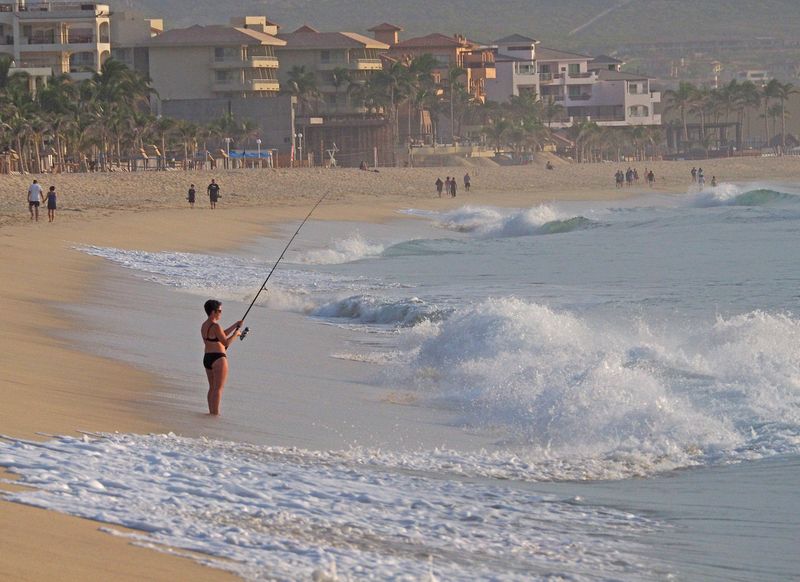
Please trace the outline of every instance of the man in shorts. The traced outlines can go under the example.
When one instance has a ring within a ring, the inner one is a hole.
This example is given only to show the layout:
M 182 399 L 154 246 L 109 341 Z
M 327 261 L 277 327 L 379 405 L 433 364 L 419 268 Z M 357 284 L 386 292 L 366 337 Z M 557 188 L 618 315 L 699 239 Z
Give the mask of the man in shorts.
M 37 180 L 34 180 L 28 191 L 28 201 L 31 220 L 34 220 L 38 222 L 38 213 L 39 207 L 43 200 L 42 189 Z
M 210 201 L 211 208 L 215 210 L 218 199 L 220 198 L 219 191 L 220 189 L 218 185 L 213 178 L 207 189 Z

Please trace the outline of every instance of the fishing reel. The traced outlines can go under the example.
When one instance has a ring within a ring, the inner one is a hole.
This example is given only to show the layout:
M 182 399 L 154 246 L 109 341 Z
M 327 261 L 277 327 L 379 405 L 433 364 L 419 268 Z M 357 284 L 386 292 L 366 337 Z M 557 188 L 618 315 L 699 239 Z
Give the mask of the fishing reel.
M 249 327 L 246 326 L 242 331 L 239 337 L 240 341 L 243 341 L 249 332 Z

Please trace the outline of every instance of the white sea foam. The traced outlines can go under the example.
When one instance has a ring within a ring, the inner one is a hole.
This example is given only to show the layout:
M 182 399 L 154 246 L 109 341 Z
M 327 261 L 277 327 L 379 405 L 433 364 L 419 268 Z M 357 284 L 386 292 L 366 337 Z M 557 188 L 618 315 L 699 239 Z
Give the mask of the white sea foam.
M 560 460 L 564 469 L 589 478 L 646 474 L 675 467 L 728 461 L 800 451 L 800 322 L 790 316 L 753 312 L 689 330 L 656 329 L 637 321 L 597 322 L 513 298 L 489 300 L 460 310 L 438 324 L 428 324 L 408 333 L 408 355 L 389 376 L 393 385 L 413 386 L 423 399 L 462 411 L 464 423 L 498 434 L 507 447 L 525 450 L 530 459 Z
M 309 264 L 317 264 L 321 265 L 330 264 L 341 264 L 379 255 L 384 251 L 384 245 L 368 242 L 358 233 L 354 233 L 347 237 L 333 241 L 330 248 L 313 250 L 303 253 L 297 260 L 297 262 Z
M 714 187 L 706 186 L 698 191 L 690 191 L 687 199 L 690 206 L 699 207 L 732 206 L 762 206 L 779 203 L 795 203 L 800 201 L 800 196 L 789 192 L 775 190 L 773 185 L 766 186 L 755 184 L 740 185 L 729 183 L 721 183 Z
M 554 206 L 544 204 L 511 213 L 488 207 L 465 206 L 456 210 L 439 215 L 434 219 L 440 226 L 454 231 L 475 233 L 480 236 L 498 238 L 560 233 L 589 227 L 595 223 L 589 219 L 558 210 Z
M 396 299 L 382 298 L 369 295 L 356 295 L 332 301 L 318 307 L 311 312 L 312 315 L 329 318 L 343 318 L 365 324 L 386 324 L 406 326 L 413 326 L 423 321 L 440 320 L 448 314 L 450 310 L 431 305 L 416 297 Z
M 123 534 L 141 544 L 192 550 L 190 556 L 250 579 L 317 579 L 325 571 L 335 571 L 346 579 L 391 580 L 422 579 L 432 574 L 445 579 L 596 579 L 641 580 L 664 574 L 652 560 L 637 557 L 637 545 L 629 540 L 662 526 L 641 516 L 608 508 L 584 506 L 577 500 L 561 500 L 502 483 L 471 482 L 457 477 L 470 462 L 445 452 L 424 456 L 445 472 L 425 474 L 426 464 L 415 462 L 419 455 L 387 456 L 378 451 L 313 452 L 181 438 L 173 435 L 136 436 L 115 434 L 81 439 L 62 437 L 42 444 L 15 440 L 0 443 L 0 465 L 18 474 L 33 491 L 2 494 L 6 499 L 136 529 L 141 533 Z
M 77 247 L 87 254 L 100 257 L 131 270 L 137 277 L 166 286 L 205 296 L 211 294 L 220 299 L 248 300 L 263 282 L 264 278 L 273 266 L 262 259 L 165 251 L 161 252 L 151 252 L 92 246 Z M 358 277 L 350 277 L 297 269 L 278 269 L 269 282 L 269 293 L 262 294 L 259 303 L 276 309 L 306 312 L 313 310 L 317 305 L 311 295 L 340 294 L 387 288 L 382 282 Z

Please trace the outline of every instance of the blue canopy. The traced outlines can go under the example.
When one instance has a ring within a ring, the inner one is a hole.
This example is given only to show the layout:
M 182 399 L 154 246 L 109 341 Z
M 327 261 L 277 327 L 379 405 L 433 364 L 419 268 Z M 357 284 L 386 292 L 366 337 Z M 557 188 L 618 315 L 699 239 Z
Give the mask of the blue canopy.
M 272 156 L 271 151 L 267 150 L 262 150 L 260 153 L 255 151 L 242 151 L 240 152 L 232 150 L 229 153 L 230 158 L 265 159 L 270 159 Z

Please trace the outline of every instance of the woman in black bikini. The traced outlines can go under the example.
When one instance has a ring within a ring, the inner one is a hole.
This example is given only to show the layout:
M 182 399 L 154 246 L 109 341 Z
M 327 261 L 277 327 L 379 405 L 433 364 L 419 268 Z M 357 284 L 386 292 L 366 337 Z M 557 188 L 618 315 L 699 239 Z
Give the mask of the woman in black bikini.
M 201 325 L 201 333 L 205 346 L 205 351 L 203 362 L 209 382 L 209 389 L 207 397 L 210 415 L 219 415 L 219 411 L 222 394 L 228 373 L 228 366 L 226 351 L 230 345 L 241 333 L 240 329 L 243 322 L 238 321 L 227 329 L 223 329 L 219 322 L 222 313 L 221 302 L 214 300 L 207 300 L 203 306 L 209 318 Z

